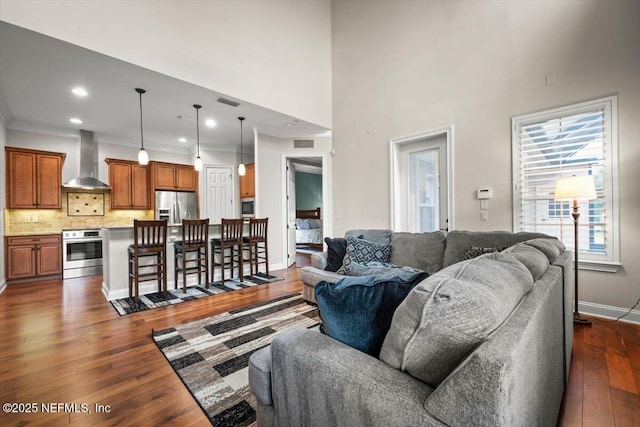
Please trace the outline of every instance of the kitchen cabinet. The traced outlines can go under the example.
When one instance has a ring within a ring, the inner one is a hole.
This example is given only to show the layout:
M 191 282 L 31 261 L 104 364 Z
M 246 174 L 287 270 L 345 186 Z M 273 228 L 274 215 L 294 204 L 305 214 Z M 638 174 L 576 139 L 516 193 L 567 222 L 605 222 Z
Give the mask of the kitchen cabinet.
M 151 170 L 151 180 L 153 190 L 166 190 L 189 191 L 197 191 L 198 185 L 198 172 L 194 169 L 192 165 L 186 165 L 157 162 L 150 162 Z
M 133 161 L 114 159 L 109 158 L 105 160 L 109 166 L 109 184 L 111 188 L 111 209 L 138 209 L 143 210 L 150 209 L 149 171 L 149 167 L 145 165 L 141 165 L 137 162 Z
M 32 280 L 49 279 L 62 277 L 62 254 L 61 235 L 31 235 L 29 236 L 11 236 L 5 237 L 6 266 L 5 274 L 7 282 L 24 280 L 27 279 Z
M 62 202 L 62 170 L 65 154 L 9 147 L 5 147 L 7 193 L 7 209 L 31 209 L 35 208 L 46 209 L 62 209 Z
M 243 198 L 251 197 L 255 197 L 255 163 L 245 165 L 246 172 L 244 176 L 240 176 L 240 197 Z

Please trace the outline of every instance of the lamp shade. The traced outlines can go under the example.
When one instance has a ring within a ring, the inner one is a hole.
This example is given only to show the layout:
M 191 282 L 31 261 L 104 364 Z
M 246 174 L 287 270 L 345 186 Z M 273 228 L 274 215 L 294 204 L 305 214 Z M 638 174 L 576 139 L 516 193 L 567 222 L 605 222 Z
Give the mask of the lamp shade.
M 239 176 L 245 176 L 246 172 L 246 168 L 244 164 L 242 163 L 240 163 L 238 167 L 238 172 Z
M 592 175 L 575 176 L 560 178 L 556 181 L 554 199 L 559 200 L 589 200 L 596 199 L 597 195 L 595 187 L 595 183 Z

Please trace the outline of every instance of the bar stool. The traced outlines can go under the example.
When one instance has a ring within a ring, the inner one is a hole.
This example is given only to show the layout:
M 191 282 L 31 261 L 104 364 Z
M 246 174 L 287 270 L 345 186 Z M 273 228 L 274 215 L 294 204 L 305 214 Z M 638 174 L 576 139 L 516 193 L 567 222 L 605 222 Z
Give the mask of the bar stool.
M 209 219 L 195 220 L 185 220 L 182 221 L 182 240 L 174 242 L 174 279 L 175 289 L 178 289 L 178 274 L 182 271 L 183 292 L 186 292 L 186 275 L 198 272 L 198 283 L 202 284 L 202 275 L 203 271 L 206 287 L 210 287 L 207 280 L 209 275 L 208 258 L 208 249 Z M 193 256 L 189 257 L 191 253 Z
M 255 218 L 249 218 L 249 235 L 243 238 L 244 245 L 244 249 L 249 251 L 250 277 L 252 280 L 254 276 L 254 269 L 257 274 L 259 264 L 264 264 L 266 268 L 266 274 L 269 275 L 268 249 L 267 240 L 268 218 L 259 219 Z
M 128 247 L 129 285 L 129 297 L 133 297 L 133 289 L 135 284 L 135 303 L 139 303 L 139 282 L 154 280 L 158 280 L 158 292 L 162 292 L 165 299 L 167 295 L 166 256 L 167 224 L 167 220 L 161 220 L 150 221 L 144 220 L 134 220 L 134 243 Z M 140 260 L 148 257 L 156 257 L 155 263 L 148 263 L 140 264 Z M 142 273 L 140 269 L 154 269 L 153 271 L 149 271 Z
M 243 238 L 242 234 L 243 226 L 243 219 L 221 219 L 221 234 L 220 238 L 215 238 L 211 240 L 211 249 L 212 253 L 211 260 L 211 283 L 214 279 L 215 267 L 219 265 L 222 269 L 222 283 L 224 286 L 225 278 L 225 268 L 228 267 L 231 269 L 231 275 L 233 278 L 233 270 L 237 261 L 240 279 L 242 282 L 243 274 Z M 216 254 L 220 255 L 220 262 L 216 262 Z M 227 249 L 229 252 L 227 256 Z

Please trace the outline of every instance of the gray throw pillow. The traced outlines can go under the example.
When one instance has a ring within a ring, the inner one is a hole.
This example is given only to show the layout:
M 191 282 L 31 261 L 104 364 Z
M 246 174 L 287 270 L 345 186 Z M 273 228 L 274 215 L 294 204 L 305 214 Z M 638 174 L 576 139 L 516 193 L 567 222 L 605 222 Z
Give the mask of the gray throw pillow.
M 349 236 L 347 238 L 347 248 L 342 267 L 336 272 L 339 274 L 346 274 L 346 270 L 352 262 L 366 263 L 374 261 L 386 263 L 389 262 L 390 254 L 390 244 L 380 244 Z

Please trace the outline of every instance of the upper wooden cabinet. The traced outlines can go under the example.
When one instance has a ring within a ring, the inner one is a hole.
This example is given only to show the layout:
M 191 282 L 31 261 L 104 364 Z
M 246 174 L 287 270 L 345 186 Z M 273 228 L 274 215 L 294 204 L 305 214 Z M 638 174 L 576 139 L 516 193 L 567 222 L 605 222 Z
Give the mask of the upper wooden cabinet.
M 150 209 L 149 171 L 149 167 L 141 165 L 134 161 L 114 159 L 105 159 L 109 166 L 109 184 L 112 188 L 111 197 L 111 209 Z
M 5 147 L 6 163 L 7 208 L 12 209 L 38 208 L 45 209 L 58 209 L 62 207 L 61 200 L 62 170 L 65 154 L 61 153 L 50 152 L 9 147 Z
M 197 191 L 198 185 L 198 173 L 193 166 L 158 162 L 150 162 L 151 170 L 151 180 L 153 190 L 169 190 L 192 191 Z
M 251 197 L 255 197 L 255 163 L 245 165 L 246 171 L 245 176 L 240 176 L 240 197 L 243 198 Z

